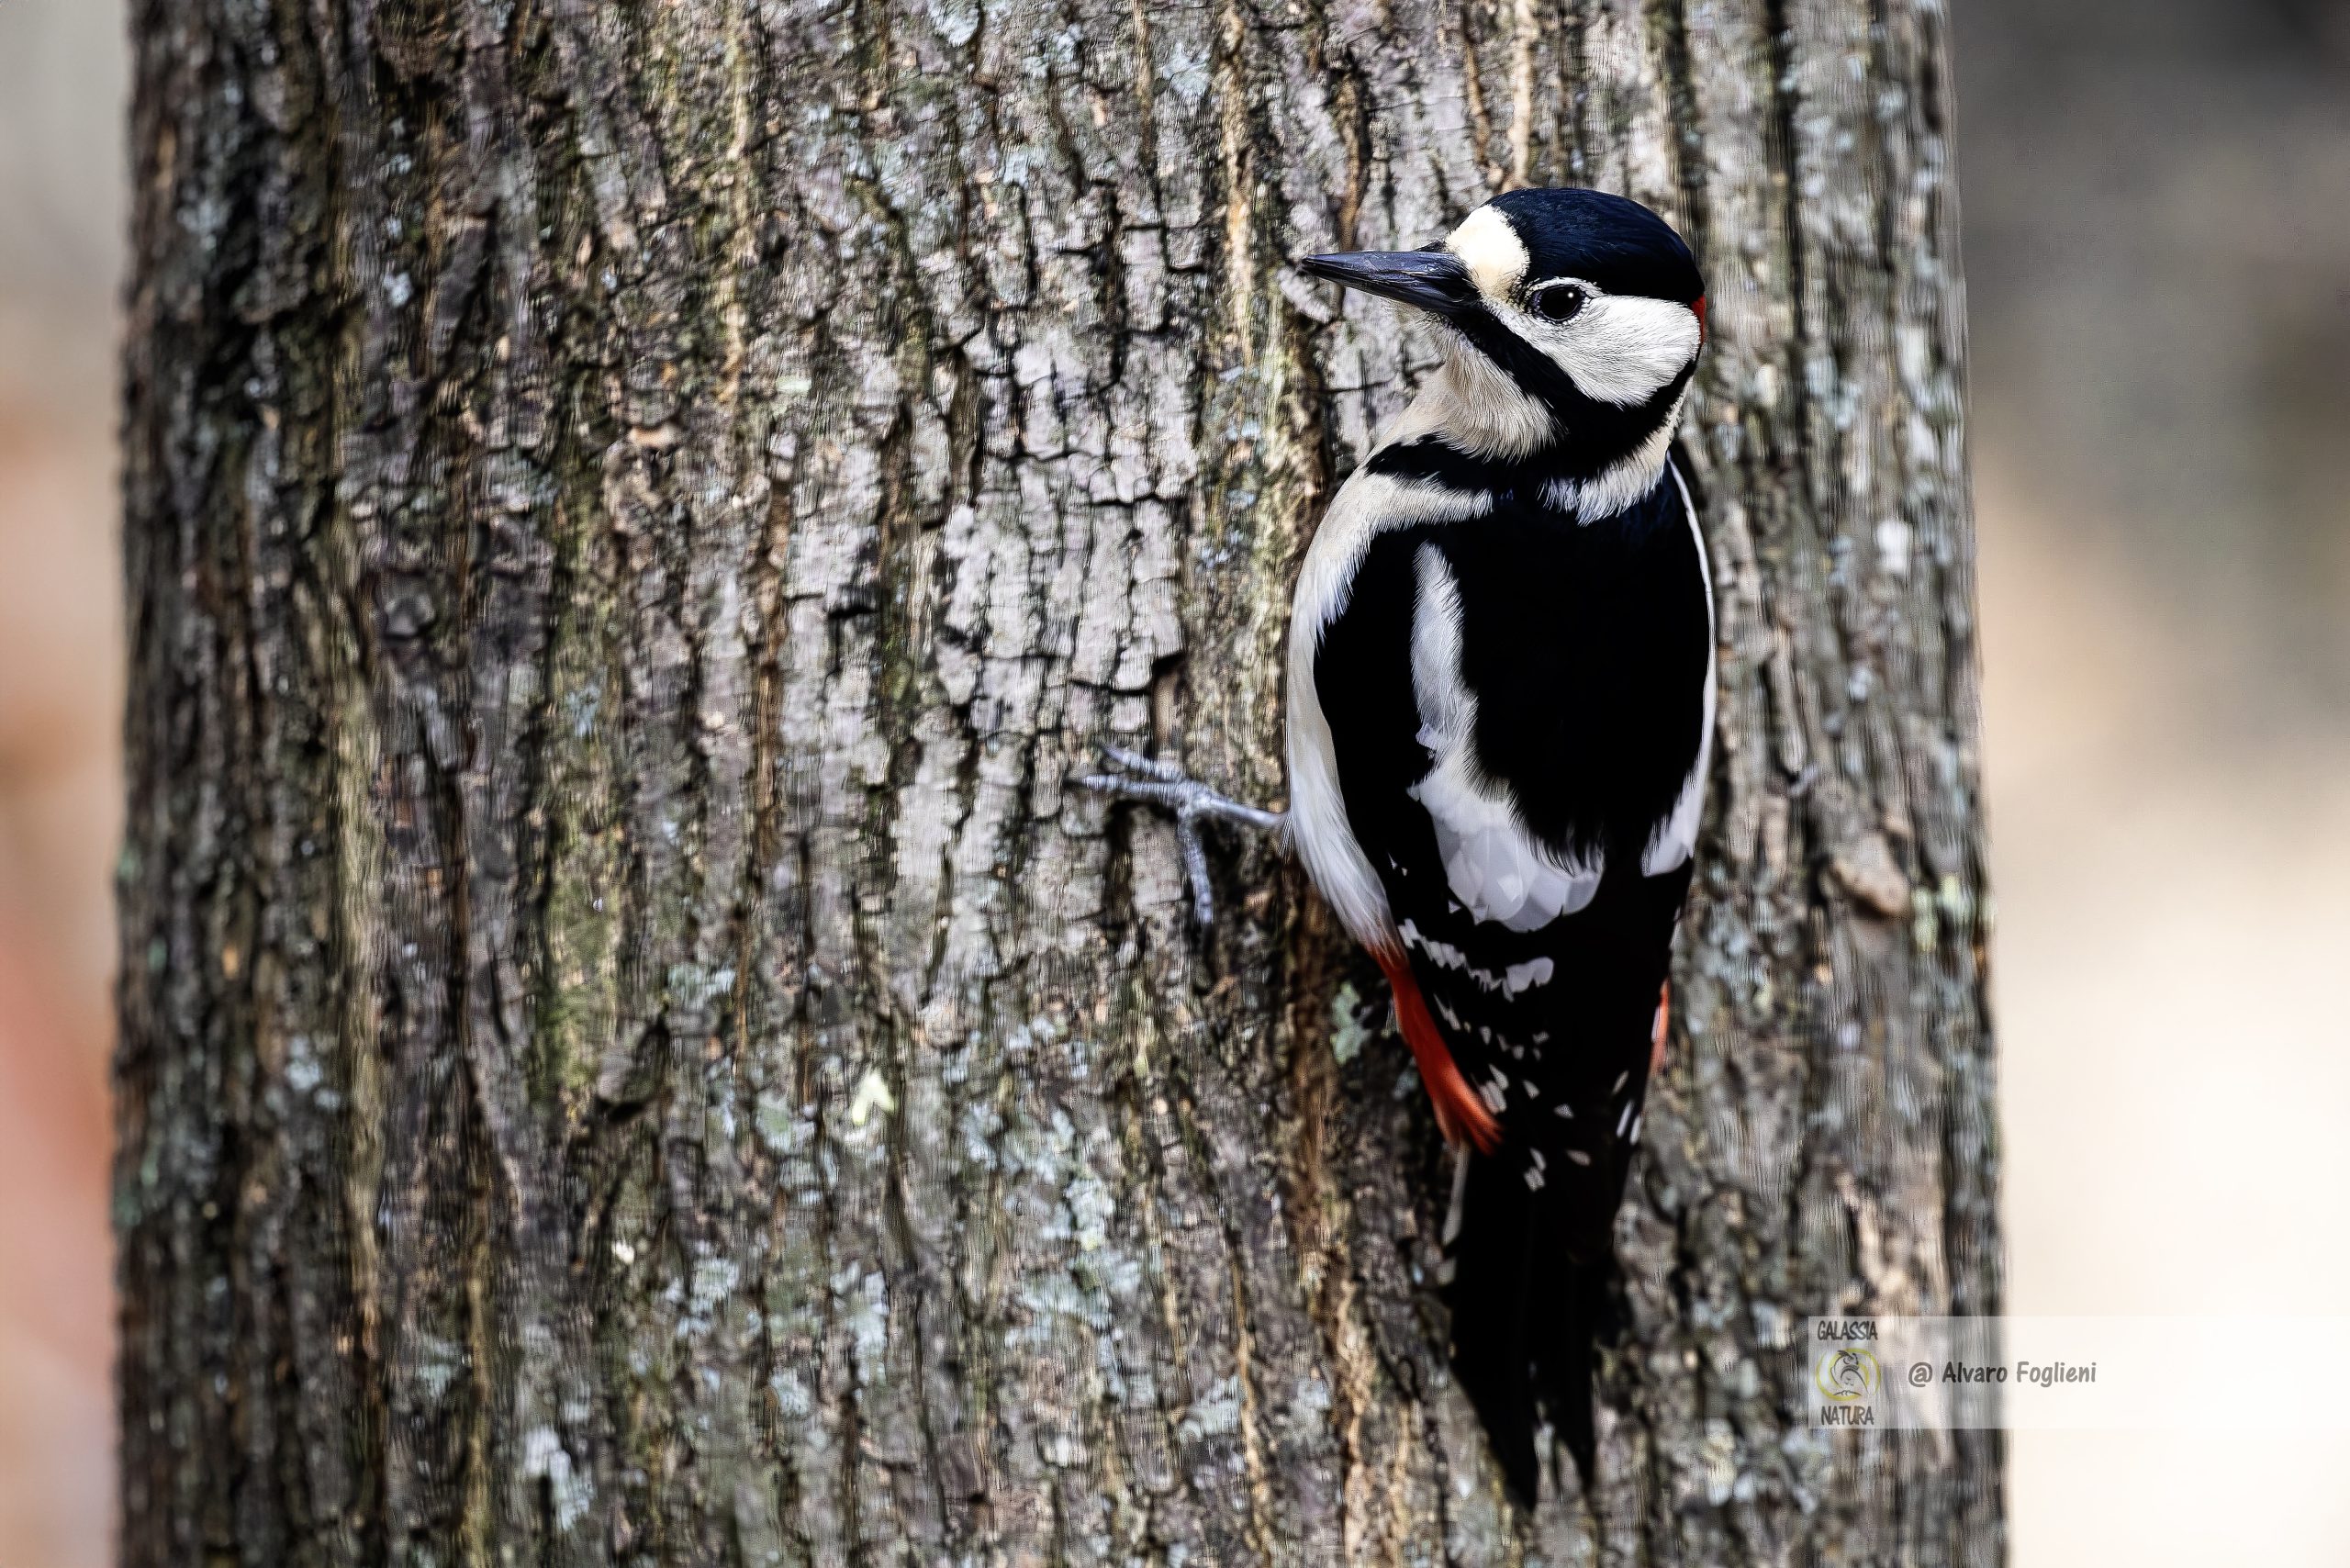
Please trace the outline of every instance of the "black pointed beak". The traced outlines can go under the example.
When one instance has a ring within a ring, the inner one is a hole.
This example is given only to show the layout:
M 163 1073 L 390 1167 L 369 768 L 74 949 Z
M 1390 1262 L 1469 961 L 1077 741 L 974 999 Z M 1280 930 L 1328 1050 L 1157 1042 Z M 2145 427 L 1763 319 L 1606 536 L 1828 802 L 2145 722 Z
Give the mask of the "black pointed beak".
M 1372 294 L 1443 315 L 1453 315 L 1476 301 L 1477 290 L 1459 259 L 1440 249 L 1393 252 L 1349 252 L 1300 257 L 1296 263 L 1302 271 L 1352 289 Z

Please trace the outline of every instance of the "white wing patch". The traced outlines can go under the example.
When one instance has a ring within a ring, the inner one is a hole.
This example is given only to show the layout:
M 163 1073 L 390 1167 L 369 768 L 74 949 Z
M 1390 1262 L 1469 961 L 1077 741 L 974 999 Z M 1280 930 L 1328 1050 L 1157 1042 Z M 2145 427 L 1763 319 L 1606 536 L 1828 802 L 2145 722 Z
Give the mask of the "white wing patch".
M 1677 868 L 1693 855 L 1706 791 L 1716 713 L 1717 659 L 1710 566 L 1693 501 L 1676 466 L 1670 471 L 1681 497 L 1694 541 L 1707 608 L 1707 664 L 1702 700 L 1701 736 L 1695 760 L 1668 816 L 1659 824 L 1643 853 L 1641 866 L 1645 876 L 1656 876 Z
M 1586 906 L 1597 893 L 1605 857 L 1595 851 L 1586 861 L 1556 859 L 1525 829 L 1506 791 L 1483 778 L 1472 756 L 1477 700 L 1460 678 L 1460 594 L 1450 568 L 1435 545 L 1422 545 L 1416 559 L 1418 588 L 1413 628 L 1412 673 L 1423 743 L 1435 756 L 1435 766 L 1409 793 L 1430 813 L 1451 893 L 1477 922 L 1495 922 L 1513 931 L 1533 931 Z

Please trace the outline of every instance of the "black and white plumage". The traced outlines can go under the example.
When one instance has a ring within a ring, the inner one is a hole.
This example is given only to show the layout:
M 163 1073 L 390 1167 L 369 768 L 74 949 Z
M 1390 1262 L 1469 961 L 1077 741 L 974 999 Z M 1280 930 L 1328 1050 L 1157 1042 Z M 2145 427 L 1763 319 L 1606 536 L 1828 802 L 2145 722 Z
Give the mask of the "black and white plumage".
M 1689 882 L 1709 758 L 1715 682 L 1712 597 L 1703 541 L 1669 445 L 1706 335 L 1704 286 L 1685 244 L 1647 207 L 1602 192 L 1514 191 L 1473 211 L 1438 248 L 1304 258 L 1305 272 L 1426 311 L 1444 333 L 1445 363 L 1336 495 L 1306 554 L 1293 600 L 1288 667 L 1289 834 L 1318 888 L 1392 980 L 1400 1021 L 1447 1138 L 1464 1152 L 1449 1249 L 1454 1368 L 1482 1417 L 1513 1492 L 1530 1500 L 1539 1473 L 1534 1435 L 1545 1408 L 1588 1480 L 1593 1459 L 1592 1353 L 1608 1314 L 1613 1229 L 1662 1030 L 1670 946 Z M 1203 920 L 1210 914 L 1196 821 L 1272 822 L 1158 763 L 1113 751 L 1123 772 L 1090 785 L 1174 808 Z
M 1704 286 L 1684 242 L 1646 207 L 1600 192 L 1529 189 L 1480 207 L 1437 251 L 1308 258 L 1306 271 L 1426 309 L 1447 330 L 1448 363 L 1338 493 L 1309 551 L 1293 604 L 1289 673 L 1292 833 L 1312 876 L 1353 934 L 1380 957 L 1448 1136 L 1472 1145 L 1451 1247 L 1454 1361 L 1516 1492 L 1530 1497 L 1536 1480 L 1535 1428 L 1544 1406 L 1587 1475 L 1592 1455 L 1591 1340 L 1606 1311 L 1612 1224 L 1639 1135 L 1673 937 L 1690 878 L 1714 719 L 1714 624 L 1705 548 L 1668 445 L 1704 337 Z

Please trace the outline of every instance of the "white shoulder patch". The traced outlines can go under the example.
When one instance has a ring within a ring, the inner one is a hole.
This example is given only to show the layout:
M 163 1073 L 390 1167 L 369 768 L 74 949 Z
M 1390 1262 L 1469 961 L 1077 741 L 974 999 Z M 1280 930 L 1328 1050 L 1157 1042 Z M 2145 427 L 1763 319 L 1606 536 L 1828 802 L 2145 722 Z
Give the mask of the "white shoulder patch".
M 1426 482 L 1408 482 L 1359 469 L 1340 487 L 1309 546 L 1293 597 L 1287 664 L 1287 750 L 1292 836 L 1309 875 L 1351 935 L 1376 953 L 1399 954 L 1401 946 L 1381 879 L 1351 831 L 1338 778 L 1334 742 L 1315 682 L 1315 663 L 1323 633 L 1346 599 L 1364 555 L 1380 531 L 1417 522 L 1457 520 L 1483 514 L 1493 507 L 1490 492 L 1462 492 Z
M 1717 661 L 1714 601 L 1709 562 L 1693 501 L 1676 465 L 1669 468 L 1687 515 L 1704 585 L 1707 612 L 1707 660 L 1702 700 L 1702 728 L 1695 760 L 1670 814 L 1659 824 L 1642 856 L 1642 874 L 1651 877 L 1676 869 L 1694 854 L 1707 780 L 1717 702 Z
M 1557 860 L 1526 831 L 1506 791 L 1482 777 L 1472 756 L 1477 701 L 1460 676 L 1460 605 L 1457 583 L 1441 553 L 1432 545 L 1422 545 L 1416 560 L 1418 589 L 1413 631 L 1412 671 L 1423 743 L 1437 757 L 1433 768 L 1410 792 L 1430 814 L 1451 893 L 1479 922 L 1497 922 L 1513 931 L 1531 931 L 1583 908 L 1596 895 L 1605 858 L 1595 851 L 1586 862 Z

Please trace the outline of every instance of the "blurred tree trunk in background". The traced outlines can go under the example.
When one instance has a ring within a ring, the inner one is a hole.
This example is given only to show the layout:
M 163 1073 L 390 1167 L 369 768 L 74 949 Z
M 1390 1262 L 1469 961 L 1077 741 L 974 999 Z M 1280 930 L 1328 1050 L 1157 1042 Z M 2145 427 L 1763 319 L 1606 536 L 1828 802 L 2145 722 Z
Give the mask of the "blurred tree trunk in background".
M 140 0 L 127 473 L 132 678 L 118 1092 L 126 1563 L 1996 1562 L 2002 1551 L 1996 1439 L 1808 1431 L 1796 1332 L 1816 1310 L 1993 1311 L 1998 1281 L 1950 92 L 1940 7 L 1803 0 L 1335 6 L 513 0 Z M 1369 970 L 1268 845 L 1221 843 L 1222 928 L 1190 928 L 1168 824 L 1071 790 L 1100 741 L 1154 745 L 1246 797 L 1280 798 L 1278 661 L 1289 582 L 1321 504 L 1430 359 L 1388 308 L 1301 282 L 1294 252 L 1427 243 L 1494 190 L 1531 181 L 1624 189 L 1673 216 L 1708 266 L 1716 332 L 1685 442 L 1716 562 L 1724 687 L 1708 845 L 1679 961 L 1675 1036 L 1621 1235 L 1632 1330 L 1605 1370 L 1600 1483 L 1515 1517 L 1445 1363 L 1429 1265 L 1449 1171 Z

